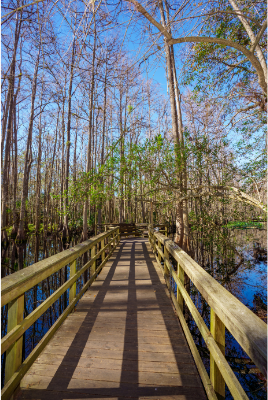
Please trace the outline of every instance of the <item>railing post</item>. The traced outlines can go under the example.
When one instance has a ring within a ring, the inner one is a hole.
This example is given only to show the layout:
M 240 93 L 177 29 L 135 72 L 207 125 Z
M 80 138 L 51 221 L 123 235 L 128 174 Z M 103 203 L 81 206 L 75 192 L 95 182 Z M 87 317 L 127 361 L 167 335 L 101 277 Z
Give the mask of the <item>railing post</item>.
M 114 240 L 113 244 L 114 248 L 116 247 L 118 243 L 117 232 L 116 230 L 113 235 Z
M 116 238 L 116 232 L 114 232 L 116 231 L 112 232 L 111 237 L 112 239 L 111 252 L 113 251 L 116 244 L 117 243 Z
M 181 267 L 179 263 L 177 263 L 177 273 L 178 277 L 184 287 L 184 271 L 182 267 Z M 183 297 L 181 293 L 179 288 L 177 286 L 177 301 L 182 312 L 183 314 L 183 308 L 184 302 Z
M 164 263 L 164 276 L 166 277 L 167 281 L 167 285 L 169 289 L 170 290 L 171 290 L 170 283 L 170 273 L 168 267 L 166 265 L 165 259 L 164 261 L 163 259 Z M 167 260 L 169 260 L 169 253 L 167 249 L 166 248 L 165 243 L 164 245 L 164 255 Z
M 105 240 L 105 244 L 107 244 L 109 239 L 109 238 L 106 237 Z M 105 232 L 107 232 L 107 225 L 104 226 Z
M 153 249 L 155 256 L 157 256 L 156 241 L 156 239 L 155 234 L 153 229 L 152 240 L 153 238 Z
M 118 234 L 117 229 L 114 233 L 114 244 L 116 248 L 119 242 L 119 240 L 117 236 Z
M 105 239 L 101 240 L 101 250 L 103 250 L 105 246 L 105 244 L 104 240 Z M 104 261 L 105 257 L 105 251 L 103 251 L 101 257 L 102 263 Z
M 12 376 L 20 366 L 22 362 L 22 356 L 23 336 L 21 336 L 14 344 L 10 346 L 6 353 L 5 376 L 5 383 L 7 383 Z M 8 304 L 8 321 L 7 332 L 9 332 L 17 325 L 23 321 L 24 307 L 24 294 L 23 294 Z
M 69 293 L 69 304 L 71 303 L 76 296 L 76 280 L 70 288 Z M 70 280 L 76 273 L 76 260 L 74 260 L 74 261 L 70 263 Z
M 91 249 L 91 260 L 96 254 L 96 245 L 94 245 Z M 95 272 L 96 270 L 96 261 L 94 261 L 91 266 L 92 276 Z
M 107 239 L 109 244 L 108 248 L 108 252 L 110 256 L 111 250 L 111 241 L 110 243 L 111 239 L 111 235 L 112 236 L 110 233 Z
M 117 236 L 118 234 L 117 241 L 117 245 L 119 243 L 121 239 L 120 234 L 120 229 L 118 226 L 117 231 Z
M 212 308 L 210 310 L 210 331 L 213 337 L 217 343 L 222 353 L 225 355 L 225 326 L 216 314 Z M 225 399 L 225 382 L 219 369 L 216 363 L 210 354 L 210 378 L 211 382 L 219 400 Z
M 159 252 L 158 253 L 158 259 L 161 264 L 161 260 L 162 258 Z M 161 248 L 161 243 L 158 239 L 158 247 Z
M 165 226 L 165 236 L 168 237 L 168 228 L 169 227 Z
M 167 277 L 169 274 L 169 270 L 167 266 L 166 267 L 166 263 L 164 259 L 164 273 Z M 168 249 L 167 251 L 165 244 L 164 246 L 164 255 L 167 260 L 169 260 L 169 254 Z

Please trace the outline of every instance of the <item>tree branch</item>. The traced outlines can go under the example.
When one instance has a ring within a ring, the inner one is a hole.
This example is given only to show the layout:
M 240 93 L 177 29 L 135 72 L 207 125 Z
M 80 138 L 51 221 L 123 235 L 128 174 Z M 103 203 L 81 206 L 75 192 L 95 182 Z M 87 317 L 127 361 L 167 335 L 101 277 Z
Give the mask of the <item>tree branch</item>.
M 257 35 L 254 43 L 250 50 L 251 52 L 255 52 L 254 51 L 260 40 L 267 27 L 267 19 L 262 26 L 261 29 Z
M 198 37 L 194 36 L 174 39 L 171 36 L 163 26 L 153 18 L 137 0 L 125 0 L 135 5 L 138 12 L 139 12 L 144 16 L 162 33 L 167 40 L 169 46 L 173 44 L 190 42 L 201 43 L 210 43 L 219 44 L 230 47 L 234 48 L 242 52 L 249 60 L 255 69 L 257 73 L 259 79 L 259 83 L 264 92 L 267 93 L 266 76 L 266 71 L 265 66 L 262 66 L 260 62 L 256 56 L 252 52 L 248 50 L 243 46 L 237 43 L 227 39 L 206 37 Z M 240 11 L 235 10 L 235 14 L 241 14 Z M 241 19 L 240 15 L 237 17 Z
M 187 189 L 190 190 L 201 190 L 204 188 L 214 189 L 215 191 L 214 193 L 210 191 L 192 194 L 180 198 L 179 201 L 187 200 L 193 197 L 201 197 L 210 195 L 211 196 L 217 196 L 222 195 L 222 190 L 225 190 L 231 192 L 229 193 L 225 193 L 228 197 L 248 204 L 256 207 L 259 208 L 265 212 L 267 212 L 267 207 L 259 201 L 251 196 L 243 192 L 239 189 L 231 186 L 213 185 L 213 186 L 204 185 L 199 187 L 193 189 L 193 188 Z
M 136 8 L 136 10 L 146 17 L 168 40 L 172 39 L 172 37 L 165 28 L 152 17 L 138 1 L 134 0 L 125 0 L 133 4 Z
M 193 37 L 188 37 L 172 39 L 168 40 L 169 45 L 180 43 L 194 42 L 195 43 L 210 43 L 223 45 L 227 47 L 231 47 L 242 52 L 248 59 L 256 70 L 259 79 L 259 83 L 265 94 L 267 92 L 266 81 L 266 77 L 259 61 L 252 52 L 248 50 L 243 46 L 237 43 L 227 39 L 217 38 L 205 37 L 201 37 L 191 36 Z

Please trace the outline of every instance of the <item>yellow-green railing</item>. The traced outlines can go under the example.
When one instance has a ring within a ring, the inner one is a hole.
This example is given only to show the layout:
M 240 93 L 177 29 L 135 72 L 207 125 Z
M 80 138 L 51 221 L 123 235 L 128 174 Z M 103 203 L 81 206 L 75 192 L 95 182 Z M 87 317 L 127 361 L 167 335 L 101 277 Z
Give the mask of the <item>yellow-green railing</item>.
M 206 392 L 209 399 L 225 399 L 225 383 L 235 400 L 249 399 L 228 363 L 225 357 L 225 326 L 262 373 L 266 376 L 267 370 L 267 325 L 257 316 L 222 286 L 177 245 L 171 240 L 149 227 L 149 239 L 157 261 L 163 272 L 170 294 L 195 361 Z M 183 307 L 184 301 L 187 306 L 210 352 L 210 378 L 207 373 L 187 324 L 183 314 Z M 185 275 L 187 275 L 210 307 L 210 331 L 205 323 L 184 286 Z M 177 285 L 177 296 L 172 292 L 169 280 L 171 275 Z M 178 264 L 176 272 L 169 259 L 170 254 Z
M 77 302 L 94 281 L 101 270 L 110 257 L 120 240 L 120 235 L 118 226 L 113 228 L 71 248 L 34 264 L 26 268 L 1 279 L 1 289 L 2 307 L 8 304 L 8 321 L 7 334 L 2 338 L 1 345 L 1 354 L 6 352 L 5 375 L 5 385 L 2 391 L 2 400 L 9 400 L 23 377 L 49 341 L 74 307 Z M 22 346 L 23 335 L 26 330 L 34 324 L 34 323 L 46 311 L 69 288 L 69 304 L 56 321 L 22 364 Z M 70 264 L 70 278 L 61 286 L 30 314 L 24 319 L 24 293 L 68 264 Z M 91 277 L 83 286 L 78 295 L 76 292 L 76 281 L 90 268 L 91 270 Z M 78 272 L 76 266 L 76 260 L 90 249 L 91 251 L 91 258 Z M 96 260 L 101 257 L 101 263 L 96 269 Z M 100 250 L 96 253 L 96 246 L 100 242 Z M 108 248 L 108 254 L 105 258 L 105 252 Z

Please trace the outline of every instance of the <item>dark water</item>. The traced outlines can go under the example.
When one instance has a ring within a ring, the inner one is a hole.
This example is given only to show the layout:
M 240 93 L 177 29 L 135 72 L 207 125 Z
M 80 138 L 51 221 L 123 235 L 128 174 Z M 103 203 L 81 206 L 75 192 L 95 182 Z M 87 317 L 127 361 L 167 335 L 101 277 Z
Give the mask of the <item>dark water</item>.
M 266 231 L 254 229 L 241 230 L 236 228 L 228 233 L 239 254 L 226 250 L 221 258 L 211 254 L 211 244 L 207 249 L 200 238 L 193 244 L 197 250 L 194 257 L 199 264 L 229 291 L 267 323 L 267 278 L 265 249 L 266 251 Z M 80 242 L 80 237 L 74 237 L 70 243 L 64 245 L 59 237 L 55 235 L 45 239 L 41 237 L 31 237 L 25 245 L 17 246 L 12 240 L 7 248 L 2 248 L 2 265 L 1 272 L 3 277 L 75 245 Z M 251 373 L 256 366 L 250 360 L 230 333 L 226 331 L 226 357 L 236 374 L 245 391 L 250 399 L 267 399 L 266 382 L 263 376 L 257 372 Z M 68 305 L 68 290 L 25 332 L 23 339 L 23 360 L 27 357 Z M 65 282 L 69 277 L 69 267 L 68 265 L 25 293 L 25 317 L 29 314 Z M 206 368 L 209 374 L 209 352 L 194 321 L 189 317 L 188 324 Z M 208 327 L 210 319 L 210 309 L 196 288 L 191 286 L 191 296 Z M 2 308 L 2 326 L 1 333 L 2 337 L 6 334 L 7 326 L 7 306 Z M 81 290 L 83 283 L 82 276 L 77 283 L 77 293 Z M 77 270 L 83 266 L 81 257 L 77 262 Z M 227 389 L 226 399 L 233 399 Z M 4 368 L 2 368 L 2 387 L 4 382 Z M 2 366 L 5 361 L 5 355 L 2 355 Z M 176 284 L 171 282 L 175 292 Z

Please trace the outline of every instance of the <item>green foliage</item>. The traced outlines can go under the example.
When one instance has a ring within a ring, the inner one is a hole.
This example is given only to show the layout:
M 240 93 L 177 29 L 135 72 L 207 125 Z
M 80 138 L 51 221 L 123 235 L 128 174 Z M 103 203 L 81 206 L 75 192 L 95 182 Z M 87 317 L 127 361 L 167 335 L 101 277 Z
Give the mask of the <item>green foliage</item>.
M 265 105 L 267 100 L 259 86 L 256 71 L 243 53 L 231 47 L 210 43 L 198 43 L 193 45 L 191 54 L 185 62 L 182 83 L 193 87 L 193 98 L 197 104 L 203 104 L 209 99 L 221 99 L 222 117 L 222 124 L 225 128 L 234 153 L 236 167 L 243 176 L 243 189 L 254 186 L 253 180 L 260 181 L 265 179 L 266 163 L 265 139 L 266 131 L 266 120 Z M 214 1 L 207 4 L 206 12 L 212 14 L 206 21 L 202 29 L 201 35 L 226 39 L 230 40 L 243 46 L 249 50 L 251 45 L 248 35 L 239 19 L 233 14 L 233 10 L 228 1 L 224 0 L 220 2 Z M 253 32 L 256 36 L 266 17 L 266 4 L 262 2 L 251 4 L 246 0 L 238 3 L 242 13 L 249 16 L 247 20 Z M 259 44 L 265 54 L 266 44 L 266 37 L 264 34 Z
M 241 228 L 239 229 L 254 228 L 262 229 L 264 228 L 264 224 L 260 222 L 255 222 L 237 221 L 232 221 L 234 222 L 230 222 L 224 227 L 231 228 Z
M 10 236 L 13 228 L 13 226 L 10 226 L 6 228 L 7 235 Z
M 128 114 L 131 114 L 133 110 L 133 106 L 132 105 L 128 105 L 127 108 Z
M 192 55 L 188 58 L 184 68 L 184 84 L 188 85 L 190 83 L 194 84 L 197 92 L 201 91 L 206 93 L 210 90 L 215 90 L 215 86 L 222 93 L 223 90 L 228 91 L 235 83 L 242 82 L 247 85 L 250 80 L 255 79 L 255 72 L 248 59 L 239 51 L 231 47 L 227 47 L 223 45 L 211 43 L 196 43 L 192 49 Z M 251 44 L 248 36 L 240 20 L 233 14 L 233 10 L 228 1 L 223 1 L 219 2 L 211 2 L 207 4 L 206 13 L 213 13 L 206 21 L 201 32 L 203 36 L 215 37 L 224 39 L 228 39 L 249 49 Z M 256 36 L 259 31 L 260 27 L 265 19 L 266 9 L 264 2 L 255 3 L 253 12 L 250 2 L 244 1 L 238 4 L 242 12 L 246 15 L 252 13 L 252 17 L 247 20 Z M 265 34 L 260 42 L 260 46 L 265 48 Z
M 28 224 L 28 229 L 29 233 L 31 233 L 35 232 L 35 225 L 33 224 Z

